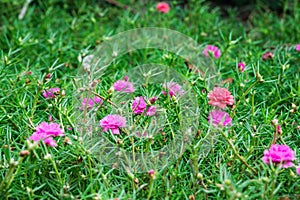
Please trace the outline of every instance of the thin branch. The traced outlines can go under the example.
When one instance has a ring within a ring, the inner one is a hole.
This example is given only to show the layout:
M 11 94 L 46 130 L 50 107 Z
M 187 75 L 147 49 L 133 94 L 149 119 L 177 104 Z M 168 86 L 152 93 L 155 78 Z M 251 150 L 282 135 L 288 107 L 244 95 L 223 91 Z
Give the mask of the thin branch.
M 221 131 L 222 134 L 226 140 L 228 144 L 229 144 L 233 151 L 236 157 L 242 162 L 256 175 L 258 172 L 252 167 L 248 164 L 244 157 L 243 157 L 239 154 L 231 140 L 227 137 L 223 131 Z

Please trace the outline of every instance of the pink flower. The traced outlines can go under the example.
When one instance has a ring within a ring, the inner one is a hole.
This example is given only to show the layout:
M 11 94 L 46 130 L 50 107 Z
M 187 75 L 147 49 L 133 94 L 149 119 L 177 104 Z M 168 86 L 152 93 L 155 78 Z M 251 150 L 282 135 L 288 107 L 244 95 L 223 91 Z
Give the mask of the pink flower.
M 81 110 L 86 109 L 90 110 L 91 109 L 96 105 L 94 104 L 102 104 L 103 102 L 103 101 L 100 97 L 96 96 L 93 98 L 84 98 L 82 101 L 82 106 L 80 108 Z
M 288 146 L 286 145 L 282 145 L 274 144 L 269 148 L 271 149 L 267 150 L 264 151 L 264 155 L 262 159 L 263 161 L 264 162 L 269 165 L 270 163 L 271 162 L 277 165 L 280 165 L 281 168 L 287 168 L 295 166 L 293 165 L 295 164 L 291 161 L 295 160 L 295 154 L 293 150 Z
M 141 95 L 140 97 L 136 97 L 133 102 L 132 107 L 132 109 L 135 114 L 139 114 L 143 113 L 147 106 L 147 104 L 145 102 L 143 97 Z
M 300 174 L 300 166 L 297 166 L 296 168 L 296 172 L 299 176 Z
M 100 119 L 100 124 L 103 129 L 104 132 L 108 131 L 109 128 L 112 132 L 112 134 L 120 134 L 119 129 L 121 127 L 125 127 L 126 125 L 126 118 L 119 115 L 109 114 L 111 115 L 109 115 L 105 117 L 101 120 Z
M 54 137 L 48 137 L 44 139 L 44 143 L 49 146 L 54 147 L 58 146 L 57 145 L 56 141 L 52 138 Z
M 152 169 L 148 171 L 149 176 L 150 175 L 154 175 L 155 171 L 155 170 Z
M 221 51 L 219 50 L 217 46 L 209 45 L 207 45 L 203 51 L 204 52 L 202 52 L 204 56 L 209 57 L 210 52 L 214 57 L 218 59 L 221 55 Z
M 133 102 L 132 107 L 132 111 L 133 109 L 134 114 L 140 114 L 144 113 L 144 112 L 147 107 L 147 105 L 143 97 L 141 95 L 140 97 L 136 97 Z M 155 106 L 151 106 L 147 109 L 146 114 L 146 115 L 151 116 L 153 116 L 156 112 L 156 108 Z
M 167 89 L 170 96 L 184 95 L 185 92 L 184 91 L 182 88 L 182 86 L 181 86 L 175 82 L 167 82 L 167 83 L 163 85 L 163 88 Z M 162 91 L 162 94 L 166 95 L 166 91 Z
M 51 88 L 47 90 L 46 89 L 43 93 L 43 95 L 46 99 L 50 99 L 56 97 L 54 96 L 60 93 L 60 88 Z
M 36 141 L 38 141 L 43 140 L 45 144 L 49 145 L 50 146 L 57 146 L 56 141 L 52 138 L 55 137 L 60 136 L 64 136 L 64 131 L 61 129 L 59 124 L 55 123 L 52 122 L 48 124 L 47 122 L 42 122 L 41 124 L 36 127 L 36 131 L 31 135 L 29 139 Z
M 238 65 L 238 70 L 241 72 L 243 72 L 245 68 L 245 63 L 243 62 L 239 62 Z
M 295 49 L 297 50 L 295 51 L 300 51 L 300 44 L 297 44 Z
M 211 91 L 210 91 L 208 95 L 209 101 L 208 103 L 213 106 L 216 106 L 222 109 L 223 109 L 227 106 L 225 105 L 233 105 L 234 103 L 234 98 L 229 91 L 225 88 L 216 87 Z
M 212 125 L 217 126 L 221 124 L 223 126 L 229 125 L 230 126 L 232 122 L 232 119 L 230 118 L 228 113 L 218 110 L 214 110 L 209 113 L 208 122 L 214 124 Z
M 262 59 L 262 60 L 266 60 L 271 59 L 275 56 L 274 55 L 272 52 L 267 52 L 263 54 Z
M 146 114 L 146 115 L 151 116 L 155 115 L 157 110 L 155 106 L 151 106 L 147 109 Z
M 133 93 L 135 90 L 132 83 L 128 81 L 124 80 L 119 80 L 117 81 L 113 84 L 114 88 L 115 91 L 119 91 L 127 93 Z
M 52 122 L 48 124 L 47 122 L 42 122 L 41 124 L 36 127 L 36 132 L 43 133 L 47 134 L 45 135 L 50 135 L 55 137 L 58 136 L 64 136 L 64 132 L 61 128 L 60 130 L 60 125 L 56 123 Z
M 165 13 L 169 12 L 170 8 L 169 4 L 165 2 L 161 2 L 157 4 L 156 9 L 156 10 L 160 12 Z

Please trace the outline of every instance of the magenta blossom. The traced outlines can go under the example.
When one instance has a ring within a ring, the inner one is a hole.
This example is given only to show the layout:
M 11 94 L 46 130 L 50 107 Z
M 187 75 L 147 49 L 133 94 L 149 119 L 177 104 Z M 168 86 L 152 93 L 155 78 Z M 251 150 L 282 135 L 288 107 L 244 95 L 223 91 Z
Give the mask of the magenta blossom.
M 297 44 L 295 49 L 297 50 L 295 51 L 300 51 L 300 44 Z
M 300 166 L 297 166 L 296 168 L 296 172 L 299 176 L 300 174 Z
M 217 46 L 209 45 L 207 45 L 203 51 L 204 52 L 202 52 L 204 56 L 209 57 L 210 52 L 214 57 L 218 59 L 221 55 L 221 51 L 219 50 Z
M 112 134 L 120 134 L 119 130 L 120 126 L 121 128 L 126 126 L 126 118 L 119 115 L 109 114 L 111 115 L 109 115 L 105 117 L 101 120 L 100 119 L 100 124 L 103 129 L 104 132 L 108 131 L 109 128 L 112 132 Z
M 102 104 L 103 102 L 103 101 L 100 97 L 96 96 L 93 98 L 84 98 L 82 101 L 82 106 L 80 108 L 81 110 L 86 109 L 90 110 L 97 104 Z
M 168 92 L 171 97 L 180 95 L 184 95 L 185 94 L 184 90 L 183 90 L 181 85 L 180 85 L 175 82 L 168 82 L 162 86 L 164 87 L 162 88 L 167 89 Z M 162 91 L 162 94 L 165 95 L 167 94 L 166 91 Z
M 149 176 L 150 175 L 154 175 L 155 174 L 155 170 L 152 169 L 148 171 Z
M 132 107 L 132 109 L 135 114 L 139 114 L 143 113 L 147 106 L 146 102 L 145 102 L 143 97 L 141 95 L 140 97 L 136 97 L 133 102 Z
M 60 88 L 51 88 L 47 90 L 46 89 L 43 93 L 43 95 L 46 99 L 50 99 L 53 98 L 60 93 Z
M 165 13 L 169 12 L 170 8 L 169 4 L 165 2 L 159 2 L 156 7 L 156 10 L 160 12 Z
M 42 122 L 41 124 L 36 127 L 36 132 L 35 132 L 31 135 L 29 139 L 36 141 L 38 141 L 43 140 L 45 144 L 49 145 L 50 146 L 57 146 L 56 141 L 52 138 L 55 137 L 60 136 L 64 136 L 64 131 L 61 129 L 59 124 L 55 123 L 52 122 L 48 124 L 47 122 Z
M 136 114 L 140 114 L 144 113 L 144 112 L 147 107 L 147 105 L 143 97 L 141 95 L 140 97 L 136 97 L 133 102 L 132 107 L 133 113 Z M 146 111 L 146 115 L 151 116 L 153 116 L 156 112 L 156 107 L 154 106 L 150 106 Z
M 245 63 L 243 62 L 239 62 L 238 65 L 238 70 L 241 72 L 243 72 L 245 68 Z
M 280 165 L 281 168 L 287 168 L 295 166 L 293 165 L 295 164 L 291 161 L 295 160 L 295 154 L 293 150 L 288 146 L 287 145 L 283 145 L 273 144 L 270 148 L 269 150 L 265 150 L 264 153 L 264 155 L 262 159 L 263 161 L 264 162 L 269 165 L 270 163 L 271 162 L 275 164 L 276 165 Z
M 221 125 L 224 126 L 228 126 L 226 125 L 230 126 L 232 122 L 232 119 L 230 118 L 228 113 L 218 110 L 214 110 L 209 113 L 208 122 L 213 124 L 215 126 Z
M 118 91 L 128 93 L 133 93 L 135 90 L 132 83 L 128 81 L 124 80 L 119 80 L 117 81 L 113 84 L 115 92 L 116 91 Z

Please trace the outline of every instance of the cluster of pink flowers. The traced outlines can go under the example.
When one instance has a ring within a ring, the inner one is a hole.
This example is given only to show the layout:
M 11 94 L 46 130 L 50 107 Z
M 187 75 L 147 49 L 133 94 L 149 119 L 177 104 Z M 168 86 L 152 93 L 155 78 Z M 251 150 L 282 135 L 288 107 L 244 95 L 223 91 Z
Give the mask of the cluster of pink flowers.
M 225 88 L 215 87 L 213 90 L 208 93 L 209 102 L 208 102 L 210 105 L 218 107 L 219 109 L 223 109 L 228 105 L 233 105 L 234 103 L 234 98 L 229 91 Z M 215 126 L 231 126 L 232 120 L 227 112 L 226 112 L 219 110 L 214 110 L 210 112 L 208 118 L 208 122 Z
M 103 129 L 104 132 L 108 131 L 110 129 L 113 134 L 120 134 L 119 128 L 123 128 L 126 127 L 126 118 L 119 115 L 111 114 L 105 117 L 101 120 L 100 121 L 100 125 Z
M 28 138 L 34 141 L 38 141 L 43 140 L 43 142 L 47 145 L 54 147 L 58 145 L 57 144 L 53 137 L 62 136 L 64 136 L 64 131 L 61 129 L 59 124 L 55 123 L 52 122 L 48 124 L 47 122 L 43 122 L 36 127 L 36 131 Z
M 163 88 L 168 91 L 162 91 L 162 94 L 166 96 L 167 93 L 168 92 L 168 93 L 171 97 L 176 96 L 174 97 L 179 96 L 185 95 L 183 94 L 185 93 L 184 90 L 181 88 L 183 87 L 175 82 L 168 82 L 163 85 Z
M 202 52 L 204 56 L 209 57 L 211 53 L 217 60 L 221 55 L 221 52 L 217 46 L 209 45 L 207 45 L 203 51 L 204 52 Z
M 288 146 L 287 145 L 283 145 L 273 144 L 270 148 L 269 150 L 265 150 L 264 153 L 264 155 L 262 159 L 263 161 L 264 162 L 269 165 L 270 163 L 271 162 L 275 164 L 276 165 L 280 165 L 281 168 L 287 168 L 295 166 L 293 165 L 295 164 L 291 161 L 296 160 L 294 151 Z
M 132 107 L 133 113 L 137 114 L 141 114 L 145 112 L 146 109 L 146 115 L 151 116 L 155 115 L 156 111 L 156 107 L 154 106 L 149 106 L 147 110 L 146 107 L 147 109 L 147 105 L 143 97 L 141 95 L 140 97 L 136 97 L 133 102 Z
M 104 132 L 108 131 L 110 129 L 112 132 L 112 134 L 120 134 L 119 129 L 120 128 L 126 127 L 126 118 L 119 115 L 116 115 L 112 114 L 105 117 L 101 120 L 100 121 L 100 125 L 103 129 Z M 140 114 L 145 113 L 145 115 L 150 116 L 151 116 L 155 115 L 156 111 L 157 111 L 155 106 L 150 105 L 147 109 L 147 105 L 143 97 L 141 96 L 135 98 L 132 104 L 132 110 L 134 114 Z M 156 100 L 156 97 L 152 97 L 149 101 L 152 105 Z
M 47 90 L 46 89 L 43 93 L 43 96 L 47 99 L 52 99 L 53 98 L 60 93 L 60 88 L 51 88 Z
M 160 12 L 165 13 L 169 12 L 170 8 L 169 4 L 165 2 L 159 2 L 156 6 L 156 10 Z
M 148 106 L 143 96 L 139 96 L 134 98 L 131 106 L 133 114 L 143 114 L 143 113 L 147 116 L 151 116 L 155 115 L 157 110 L 156 106 L 153 106 L 157 99 L 156 97 L 151 97 L 148 101 L 150 105 Z M 111 130 L 112 134 L 120 134 L 119 128 L 127 127 L 126 126 L 126 118 L 119 115 L 113 114 L 112 114 L 105 117 L 101 120 L 100 121 L 100 125 L 103 129 L 104 132 Z M 120 80 L 116 81 L 113 85 L 115 91 L 121 91 L 127 93 L 131 93 L 135 92 L 135 88 L 134 90 L 132 83 L 131 83 L 127 80 L 129 80 L 128 76 L 124 76 L 124 80 Z
M 300 51 L 300 44 L 297 44 L 295 49 L 297 50 L 295 51 Z
M 82 110 L 86 109 L 90 110 L 97 104 L 101 105 L 103 102 L 103 101 L 100 97 L 96 96 L 93 98 L 84 98 L 82 101 L 82 106 L 79 108 Z

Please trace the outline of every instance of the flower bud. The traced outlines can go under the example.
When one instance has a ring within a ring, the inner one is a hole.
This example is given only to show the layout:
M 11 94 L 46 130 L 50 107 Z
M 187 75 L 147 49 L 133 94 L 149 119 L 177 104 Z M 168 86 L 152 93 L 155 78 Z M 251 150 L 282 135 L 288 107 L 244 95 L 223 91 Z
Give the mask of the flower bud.
M 195 196 L 194 195 L 190 195 L 189 198 L 189 200 L 195 200 Z
M 273 119 L 272 121 L 271 119 L 271 124 L 274 126 L 278 126 L 279 124 L 278 123 L 278 119 Z
M 280 125 L 277 125 L 276 128 L 276 130 L 278 134 L 282 134 L 282 129 Z
M 203 174 L 199 173 L 198 172 L 197 177 L 198 179 L 202 180 L 203 178 Z
M 46 154 L 44 157 L 45 160 L 50 160 L 52 158 L 51 154 Z
M 51 78 L 51 74 L 49 73 L 45 76 L 45 80 L 47 80 Z
M 156 174 L 155 170 L 152 169 L 148 171 L 148 173 L 151 179 L 155 179 L 156 178 L 155 174 Z
M 31 151 L 37 148 L 38 144 L 38 142 L 31 142 L 30 140 L 26 140 L 26 143 L 29 151 Z
M 264 177 L 263 176 L 262 181 L 268 183 L 270 181 L 268 177 Z
M 22 150 L 19 155 L 21 156 L 19 157 L 25 157 L 29 155 L 30 153 L 30 151 L 28 150 Z
M 10 165 L 13 167 L 17 166 L 19 164 L 17 160 L 16 162 L 12 157 L 10 160 Z
M 224 183 L 229 186 L 230 184 L 231 186 L 231 181 L 229 179 L 225 179 L 227 180 L 224 180 Z

